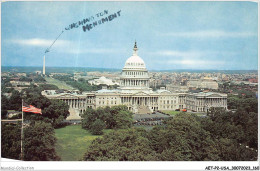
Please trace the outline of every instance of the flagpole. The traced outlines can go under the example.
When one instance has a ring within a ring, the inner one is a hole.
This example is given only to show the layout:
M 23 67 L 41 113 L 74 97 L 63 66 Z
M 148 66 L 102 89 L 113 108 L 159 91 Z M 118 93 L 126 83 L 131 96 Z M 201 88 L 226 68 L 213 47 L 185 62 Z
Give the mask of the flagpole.
M 22 144 L 23 138 L 23 98 L 22 101 L 22 122 L 21 135 L 21 160 L 23 160 L 23 142 Z

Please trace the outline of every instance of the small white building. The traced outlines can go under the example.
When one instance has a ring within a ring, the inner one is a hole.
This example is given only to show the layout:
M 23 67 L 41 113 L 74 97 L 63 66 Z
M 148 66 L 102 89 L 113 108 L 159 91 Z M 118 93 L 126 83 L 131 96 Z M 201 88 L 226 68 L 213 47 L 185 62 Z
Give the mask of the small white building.
M 119 85 L 119 83 L 112 81 L 114 80 L 108 79 L 107 78 L 103 76 L 97 79 L 87 81 L 92 85 L 102 85 L 102 84 L 110 86 L 117 85 Z

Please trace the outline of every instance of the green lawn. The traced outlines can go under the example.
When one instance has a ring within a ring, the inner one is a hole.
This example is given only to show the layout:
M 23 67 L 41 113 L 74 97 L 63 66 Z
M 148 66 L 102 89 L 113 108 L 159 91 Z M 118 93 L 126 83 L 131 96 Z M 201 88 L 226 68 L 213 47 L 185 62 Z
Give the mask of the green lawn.
M 182 111 L 168 111 L 165 110 L 161 111 L 167 114 L 169 114 L 173 116 L 181 112 Z M 187 114 L 192 114 L 192 113 L 198 116 L 203 116 L 204 114 L 199 113 L 187 112 L 183 112 Z
M 53 78 L 47 77 L 45 77 L 45 81 L 46 80 L 48 84 L 52 84 L 57 86 L 59 89 L 63 89 L 70 90 L 75 89 L 64 82 L 63 81 L 59 81 L 59 80 Z
M 167 114 L 173 115 L 173 116 L 181 112 L 179 111 L 171 111 L 163 110 L 161 111 Z
M 66 127 L 58 129 L 55 129 L 55 135 L 57 139 L 56 150 L 57 154 L 60 156 L 62 161 L 77 161 L 81 159 L 86 151 L 86 148 L 90 145 L 93 140 L 101 136 L 97 136 L 91 135 L 88 131 L 81 128 L 81 125 L 71 125 Z M 105 130 L 104 132 L 106 133 L 112 131 L 110 130 Z

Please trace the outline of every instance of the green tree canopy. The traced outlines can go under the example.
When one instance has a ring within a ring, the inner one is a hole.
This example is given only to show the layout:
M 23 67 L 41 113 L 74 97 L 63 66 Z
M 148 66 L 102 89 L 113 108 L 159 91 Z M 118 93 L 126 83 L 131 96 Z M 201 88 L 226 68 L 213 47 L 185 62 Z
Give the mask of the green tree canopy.
M 87 149 L 87 151 L 84 156 L 82 160 L 89 161 L 153 161 L 158 160 L 157 154 L 151 150 L 149 140 L 143 136 L 144 130 L 134 129 L 126 129 L 122 130 L 115 130 L 110 133 L 105 135 L 101 138 L 95 139 L 92 143 Z
M 12 90 L 12 94 L 9 100 L 9 109 L 14 110 L 20 110 L 20 112 L 22 107 L 21 103 L 22 105 L 22 100 L 21 95 L 18 91 L 14 90 L 13 92 Z
M 21 156 L 21 123 L 14 125 L 2 123 L 1 126 L 1 156 L 5 158 L 7 158 L 19 160 Z
M 2 119 L 6 118 L 8 107 L 9 109 L 9 100 L 5 95 L 1 95 L 1 117 Z
M 155 151 L 160 154 L 160 160 L 183 161 L 191 161 L 214 160 L 218 160 L 219 158 L 217 154 L 217 150 L 214 148 L 215 144 L 211 137 L 209 132 L 203 129 L 200 121 L 197 116 L 183 113 L 181 113 L 176 115 L 173 119 L 169 120 L 166 127 L 155 127 L 148 136 L 153 145 L 152 146 Z
M 103 134 L 102 130 L 104 129 L 106 125 L 105 124 L 102 120 L 98 119 L 94 121 L 90 128 L 90 132 L 94 135 L 99 135 Z
M 112 129 L 119 129 L 130 128 L 132 125 L 133 120 L 132 117 L 132 113 L 128 110 L 126 106 L 120 105 L 118 106 L 108 107 L 95 109 L 89 108 L 81 115 L 82 119 L 82 128 L 91 130 L 90 129 L 93 127 L 93 123 L 98 119 L 104 123 L 105 125 L 104 129 L 105 128 Z
M 51 124 L 40 121 L 37 121 L 32 123 L 28 126 L 24 128 L 24 139 L 23 144 L 24 142 L 24 160 L 31 161 L 51 161 L 60 160 L 56 153 L 54 144 L 56 143 L 56 139 L 54 134 L 54 130 Z

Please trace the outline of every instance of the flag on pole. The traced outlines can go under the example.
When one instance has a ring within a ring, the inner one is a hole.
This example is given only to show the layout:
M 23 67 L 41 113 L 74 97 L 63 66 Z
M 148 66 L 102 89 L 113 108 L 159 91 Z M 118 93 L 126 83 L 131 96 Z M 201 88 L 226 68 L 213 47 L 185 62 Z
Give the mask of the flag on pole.
M 24 103 L 22 107 L 22 111 L 24 112 L 28 112 L 42 114 L 41 109 L 35 107 L 31 105 L 28 105 Z

